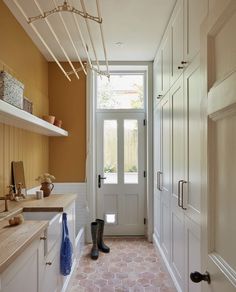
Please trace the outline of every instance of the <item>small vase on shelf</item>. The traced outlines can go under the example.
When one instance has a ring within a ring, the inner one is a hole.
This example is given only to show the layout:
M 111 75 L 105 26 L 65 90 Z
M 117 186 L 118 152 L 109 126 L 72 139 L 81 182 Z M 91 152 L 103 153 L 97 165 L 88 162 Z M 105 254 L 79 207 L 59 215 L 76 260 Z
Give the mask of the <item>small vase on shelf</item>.
M 43 191 L 43 195 L 44 197 L 48 197 L 51 193 L 52 189 L 53 191 L 54 185 L 55 184 L 47 182 L 43 182 L 42 184 L 41 182 L 41 188 L 39 189 Z
M 47 173 L 40 175 L 36 180 L 40 182 L 41 184 L 41 188 L 39 189 L 43 191 L 43 195 L 44 197 L 48 197 L 51 193 L 52 189 L 53 191 L 54 186 L 55 185 L 51 182 L 55 180 L 55 178 L 54 176 Z

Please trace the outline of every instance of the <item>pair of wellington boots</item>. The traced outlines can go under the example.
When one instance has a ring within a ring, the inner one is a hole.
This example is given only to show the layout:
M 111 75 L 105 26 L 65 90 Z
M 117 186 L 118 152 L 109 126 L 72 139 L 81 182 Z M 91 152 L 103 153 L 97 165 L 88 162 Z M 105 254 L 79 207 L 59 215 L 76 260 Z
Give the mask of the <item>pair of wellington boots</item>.
M 105 253 L 109 253 L 110 252 L 110 248 L 107 246 L 105 244 L 103 240 L 104 224 L 104 220 L 98 219 L 96 219 L 96 222 L 92 222 L 91 225 L 91 229 L 92 241 L 93 245 L 91 251 L 91 259 L 95 260 L 97 259 L 99 255 L 99 251 L 101 251 Z

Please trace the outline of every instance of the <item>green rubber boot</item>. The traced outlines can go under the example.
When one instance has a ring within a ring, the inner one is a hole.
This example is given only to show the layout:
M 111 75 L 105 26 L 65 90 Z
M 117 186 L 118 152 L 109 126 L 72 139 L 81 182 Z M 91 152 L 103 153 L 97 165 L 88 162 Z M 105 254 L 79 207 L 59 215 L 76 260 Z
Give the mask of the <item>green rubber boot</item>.
M 99 253 L 97 242 L 98 234 L 98 226 L 97 222 L 92 222 L 91 225 L 91 229 L 92 241 L 93 245 L 91 251 L 91 259 L 96 260 L 98 259 Z

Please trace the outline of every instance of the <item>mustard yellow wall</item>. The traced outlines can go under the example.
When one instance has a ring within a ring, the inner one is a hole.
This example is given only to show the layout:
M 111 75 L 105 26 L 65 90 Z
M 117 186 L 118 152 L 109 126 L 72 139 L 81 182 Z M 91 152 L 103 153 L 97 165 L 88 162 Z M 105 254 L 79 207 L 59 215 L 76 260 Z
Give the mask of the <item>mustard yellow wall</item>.
M 2 1 L 0 1 L 0 68 L 5 70 L 12 74 L 25 85 L 25 95 L 33 101 L 34 107 L 34 114 L 40 116 L 48 112 L 49 103 L 48 100 L 48 63 L 44 58 Z M 49 157 L 49 138 L 19 129 L 5 125 L 0 123 L 0 195 L 6 192 L 6 186 L 10 184 L 11 180 L 11 161 L 16 160 L 23 160 L 25 171 L 27 187 L 32 187 L 38 184 L 34 179 L 42 172 L 48 171 Z
M 86 79 L 84 73 L 80 71 L 80 80 L 76 79 L 76 77 L 72 75 L 72 82 L 68 81 L 55 63 L 49 63 L 49 89 L 50 109 L 50 113 L 54 115 L 63 121 L 63 126 L 69 133 L 69 137 L 61 138 L 50 138 L 50 172 L 55 175 L 57 181 L 62 182 L 84 182 L 85 180 L 86 143 Z M 63 64 L 67 71 L 71 71 L 71 68 L 67 64 Z M 74 65 L 76 68 L 80 67 L 79 63 Z

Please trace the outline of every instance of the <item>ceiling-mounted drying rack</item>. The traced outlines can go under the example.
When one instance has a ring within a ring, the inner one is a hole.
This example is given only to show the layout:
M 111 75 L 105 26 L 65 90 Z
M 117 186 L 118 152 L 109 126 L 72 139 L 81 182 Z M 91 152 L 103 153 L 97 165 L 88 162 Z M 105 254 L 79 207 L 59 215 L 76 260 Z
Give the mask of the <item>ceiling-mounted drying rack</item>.
M 98 16 L 94 16 L 87 13 L 85 5 L 84 0 L 80 0 L 82 11 L 77 9 L 71 5 L 68 0 L 65 0 L 62 5 L 57 5 L 55 0 L 51 0 L 54 6 L 52 10 L 47 11 L 43 11 L 38 1 L 39 0 L 33 0 L 36 6 L 40 13 L 38 16 L 28 17 L 24 9 L 20 4 L 18 0 L 13 0 L 15 4 L 18 8 L 26 20 L 45 47 L 53 59 L 57 64 L 63 73 L 70 82 L 71 80 L 70 75 L 74 74 L 79 79 L 78 72 L 83 71 L 86 76 L 87 72 L 85 66 L 82 61 L 75 43 L 65 21 L 63 17 L 63 12 L 67 12 L 72 14 L 77 31 L 78 30 L 81 42 L 83 46 L 87 59 L 89 68 L 97 73 L 97 74 L 102 75 L 109 77 L 109 71 L 107 55 L 103 30 L 102 24 L 103 20 L 102 20 L 100 7 L 99 0 L 96 0 L 96 4 Z M 72 70 L 67 73 L 60 63 L 60 62 L 47 43 L 39 31 L 34 24 L 37 20 L 44 20 L 55 39 L 58 45 L 62 51 L 65 58 L 68 62 Z M 66 51 L 60 39 L 53 28 L 49 20 L 49 16 L 57 13 L 59 16 L 62 24 L 70 41 L 75 52 L 79 62 L 81 66 L 80 68 L 75 68 Z M 106 71 L 101 71 L 94 43 L 92 37 L 91 28 L 90 30 L 89 20 L 97 22 L 100 27 L 100 31 L 106 66 Z M 88 47 L 86 43 L 83 35 L 79 25 L 78 16 L 83 17 L 85 20 L 87 30 L 92 49 L 95 58 L 96 68 L 92 63 L 91 58 L 89 54 Z

